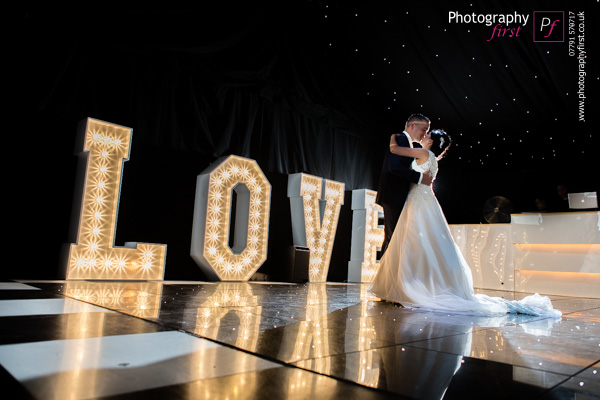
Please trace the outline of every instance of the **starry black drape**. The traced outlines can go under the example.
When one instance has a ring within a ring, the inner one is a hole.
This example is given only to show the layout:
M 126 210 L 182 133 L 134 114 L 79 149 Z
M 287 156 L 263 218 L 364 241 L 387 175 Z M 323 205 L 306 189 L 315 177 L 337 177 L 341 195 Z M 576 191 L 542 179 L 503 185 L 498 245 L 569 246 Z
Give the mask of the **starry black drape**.
M 205 12 L 201 9 L 191 15 L 161 15 L 155 14 L 109 15 L 95 14 L 63 22 L 70 27 L 68 32 L 55 32 L 56 22 L 38 15 L 27 16 L 29 46 L 26 50 L 32 81 L 30 102 L 44 111 L 74 120 L 92 117 L 132 127 L 136 146 L 142 144 L 194 153 L 211 162 L 221 156 L 235 154 L 257 160 L 263 169 L 282 174 L 305 172 L 344 182 L 348 189 L 373 187 L 377 175 L 369 165 L 375 153 L 381 153 L 381 145 L 355 111 L 343 113 L 347 101 L 327 65 L 326 54 L 319 52 L 317 18 L 307 7 L 292 4 L 280 9 L 249 7 L 241 13 L 229 14 L 224 10 Z

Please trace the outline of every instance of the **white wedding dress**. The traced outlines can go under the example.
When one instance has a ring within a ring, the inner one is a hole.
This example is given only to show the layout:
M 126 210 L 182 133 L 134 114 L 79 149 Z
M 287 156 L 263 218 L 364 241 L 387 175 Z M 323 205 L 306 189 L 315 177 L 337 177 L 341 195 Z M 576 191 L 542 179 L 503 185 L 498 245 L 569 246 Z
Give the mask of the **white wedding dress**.
M 380 261 L 380 268 L 370 288 L 371 293 L 384 300 L 400 303 L 405 307 L 489 316 L 502 315 L 510 312 L 537 315 L 560 317 L 561 311 L 553 309 L 550 300 L 546 297 L 535 294 L 519 301 L 511 300 L 474 293 L 472 273 L 460 250 L 454 241 L 442 210 L 430 185 L 412 184 L 404 207 L 387 249 Z M 430 171 L 435 178 L 437 171 L 437 160 L 433 153 L 429 151 L 429 159 L 419 166 L 414 159 L 411 167 L 418 172 Z

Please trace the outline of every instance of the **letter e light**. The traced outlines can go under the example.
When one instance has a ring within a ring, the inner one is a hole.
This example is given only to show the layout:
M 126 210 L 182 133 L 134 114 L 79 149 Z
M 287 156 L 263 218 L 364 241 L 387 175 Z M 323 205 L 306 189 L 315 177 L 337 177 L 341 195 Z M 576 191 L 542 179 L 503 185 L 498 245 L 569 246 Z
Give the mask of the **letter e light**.
M 384 230 L 379 227 L 379 214 L 383 214 L 383 208 L 379 205 L 375 203 L 377 192 L 365 189 L 358 189 L 352 191 L 352 201 L 353 219 L 352 226 L 351 259 L 349 262 L 348 277 L 348 282 L 372 282 L 379 268 L 379 263 L 377 260 L 377 249 L 381 248 L 384 238 Z

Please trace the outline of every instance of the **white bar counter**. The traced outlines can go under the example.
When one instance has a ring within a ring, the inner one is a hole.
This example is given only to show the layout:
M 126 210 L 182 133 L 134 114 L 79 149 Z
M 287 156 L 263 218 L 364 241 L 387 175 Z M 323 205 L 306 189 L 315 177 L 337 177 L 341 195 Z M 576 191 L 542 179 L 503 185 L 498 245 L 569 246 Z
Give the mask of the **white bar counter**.
M 474 286 L 478 288 L 509 290 L 529 293 L 534 292 L 559 295 L 600 298 L 600 212 L 596 211 L 579 212 L 511 214 L 511 224 L 450 225 L 451 231 L 457 243 L 473 272 Z

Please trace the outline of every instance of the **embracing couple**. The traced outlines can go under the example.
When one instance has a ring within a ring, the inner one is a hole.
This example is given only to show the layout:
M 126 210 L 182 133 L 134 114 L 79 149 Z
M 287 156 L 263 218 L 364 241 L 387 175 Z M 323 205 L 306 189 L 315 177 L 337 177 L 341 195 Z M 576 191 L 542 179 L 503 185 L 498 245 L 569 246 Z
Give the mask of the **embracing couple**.
M 454 241 L 442 210 L 432 189 L 432 183 L 437 173 L 439 160 L 445 155 L 451 143 L 450 136 L 443 130 L 430 130 L 430 120 L 422 114 L 414 114 L 409 117 L 402 133 L 393 134 L 384 160 L 376 202 L 384 208 L 385 235 L 379 269 L 370 288 L 370 292 L 383 300 L 401 304 L 408 308 L 480 315 L 500 315 L 508 313 L 519 313 L 560 317 L 560 311 L 554 310 L 548 298 L 537 294 L 513 301 L 474 293 L 472 273 L 460 250 Z

